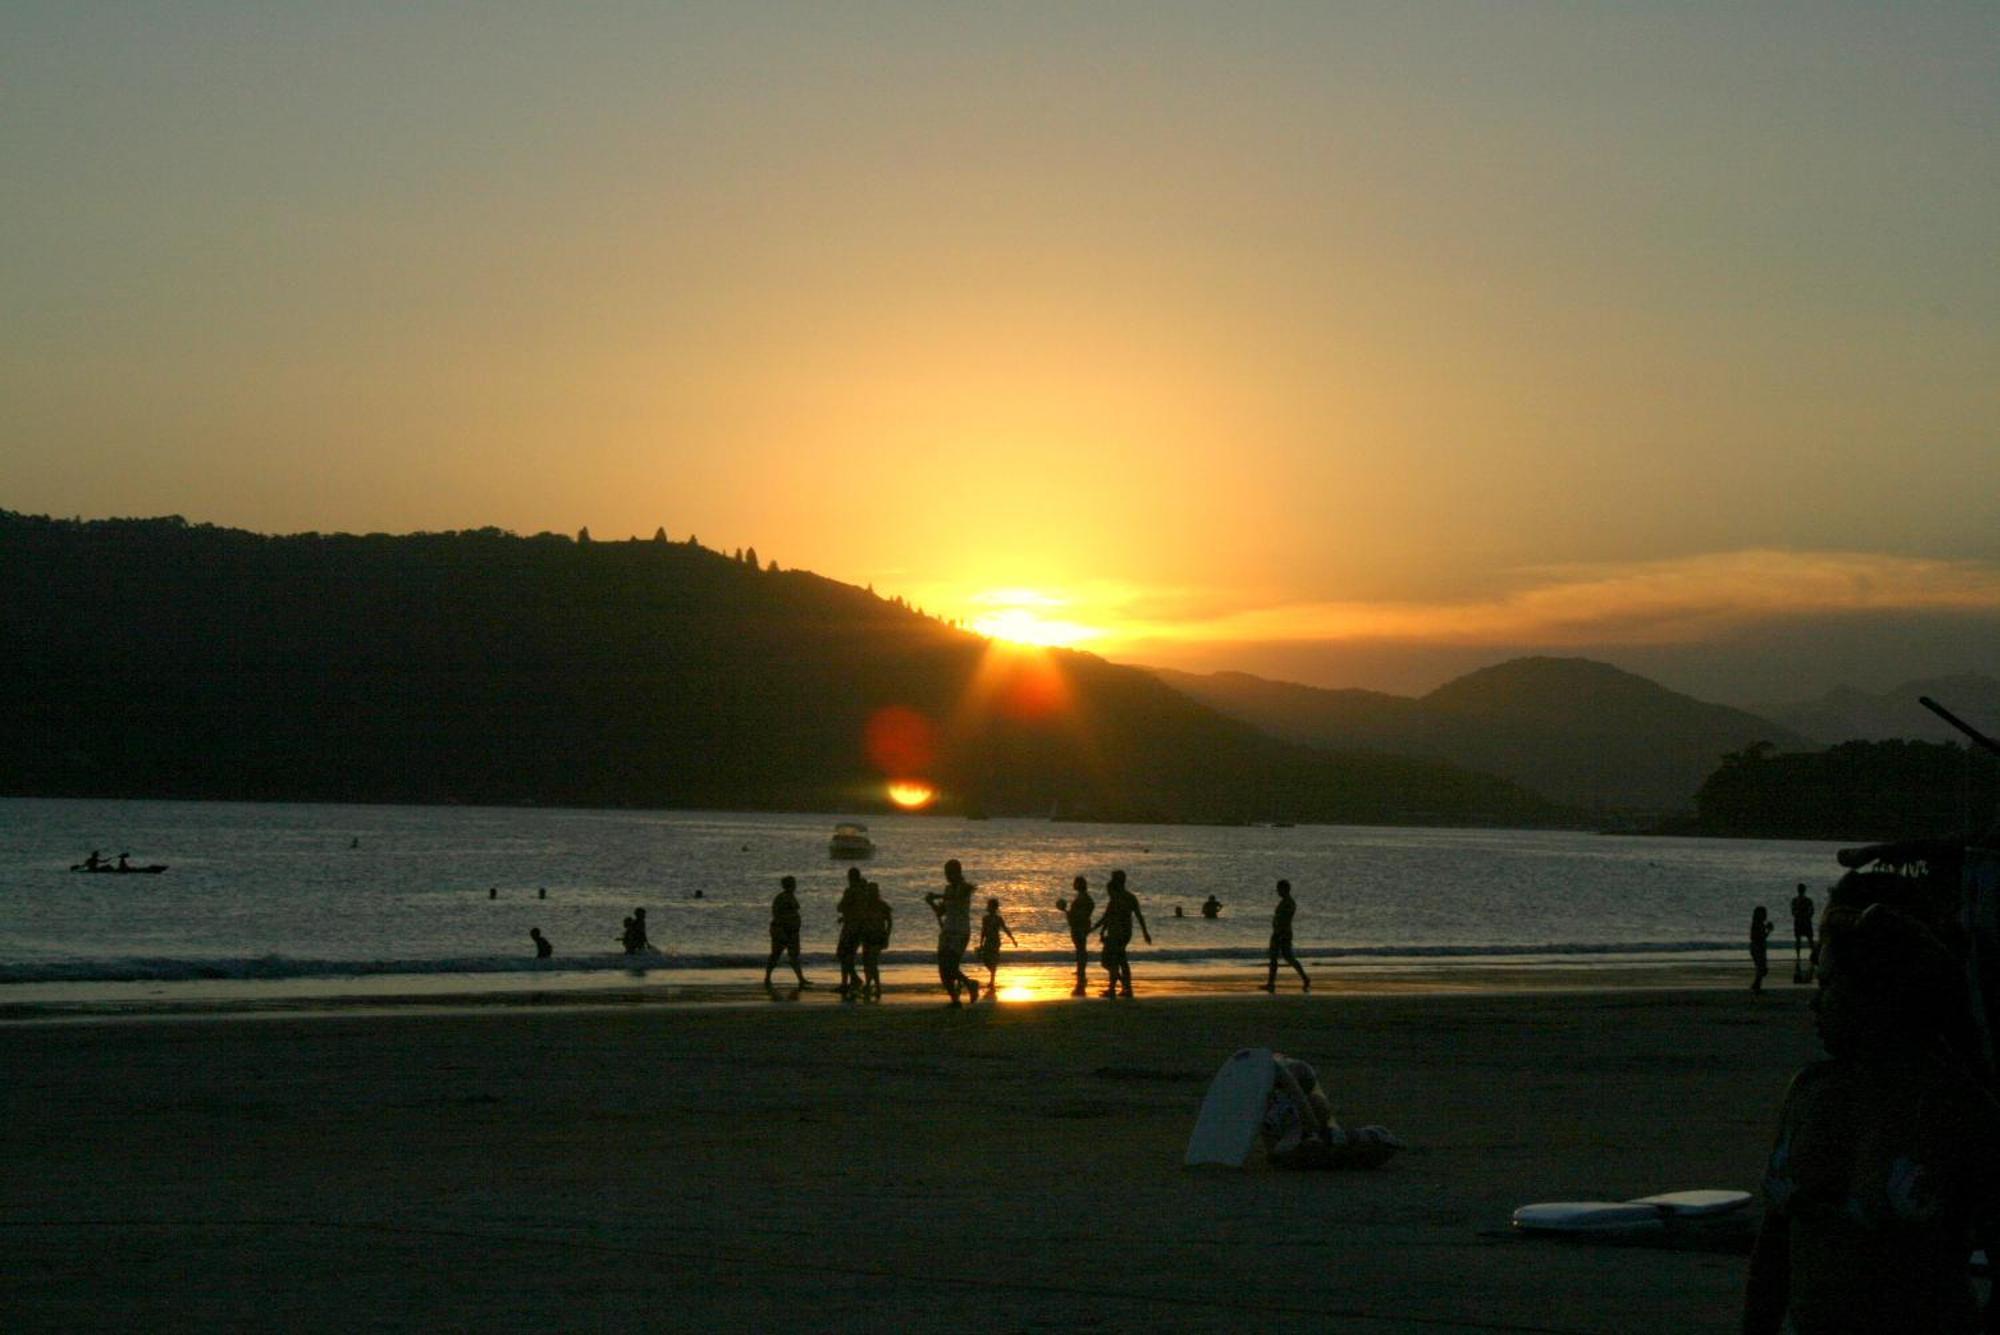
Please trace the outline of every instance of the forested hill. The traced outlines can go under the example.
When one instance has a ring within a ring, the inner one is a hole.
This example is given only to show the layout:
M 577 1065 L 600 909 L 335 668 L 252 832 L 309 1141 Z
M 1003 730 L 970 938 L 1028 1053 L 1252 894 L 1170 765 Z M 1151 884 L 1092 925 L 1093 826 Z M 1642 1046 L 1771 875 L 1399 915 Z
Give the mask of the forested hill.
M 1552 813 L 1510 783 L 1430 761 L 1332 754 L 1273 740 L 1185 698 L 1145 673 L 1080 654 L 989 656 L 987 642 L 861 589 L 667 540 L 600 542 L 499 532 L 268 537 L 170 519 L 69 522 L 0 512 L 0 654 L 10 686 L 0 697 L 0 791 L 15 794 L 851 810 L 881 806 L 888 777 L 928 778 L 952 810 L 1174 820 L 1531 821 Z

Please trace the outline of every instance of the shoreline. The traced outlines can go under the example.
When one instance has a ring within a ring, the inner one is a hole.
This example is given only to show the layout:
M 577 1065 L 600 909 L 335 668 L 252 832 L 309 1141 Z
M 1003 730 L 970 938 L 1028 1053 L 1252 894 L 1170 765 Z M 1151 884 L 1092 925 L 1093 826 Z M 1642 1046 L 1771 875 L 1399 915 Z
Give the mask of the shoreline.
M 372 1013 L 445 1013 L 535 1009 L 585 1011 L 634 1008 L 701 1009 L 782 1005 L 840 1009 L 945 1005 L 934 970 L 902 963 L 883 969 L 884 995 L 879 1002 L 849 1002 L 837 995 L 831 970 L 818 973 L 804 990 L 788 980 L 782 966 L 767 990 L 753 971 L 653 967 L 638 977 L 608 972 L 474 975 L 448 974 L 114 982 L 12 983 L 0 987 L 0 1026 L 60 1021 Z M 1415 964 L 1404 961 L 1329 964 L 1306 960 L 1315 987 L 1302 995 L 1296 976 L 1281 966 L 1277 995 L 1327 1000 L 1341 997 L 1511 995 L 1746 989 L 1748 969 L 1739 963 L 1651 958 L 1611 963 L 1597 957 L 1563 961 Z M 1271 1000 L 1260 988 L 1263 970 L 1238 963 L 1145 971 L 1139 960 L 1139 999 L 1176 1000 L 1235 997 Z M 1089 995 L 1072 998 L 1073 970 L 1045 965 L 1002 966 L 998 996 L 982 993 L 984 1008 L 1100 1004 L 1101 975 L 1093 964 Z M 1807 990 L 1774 970 L 1766 986 L 1772 991 Z

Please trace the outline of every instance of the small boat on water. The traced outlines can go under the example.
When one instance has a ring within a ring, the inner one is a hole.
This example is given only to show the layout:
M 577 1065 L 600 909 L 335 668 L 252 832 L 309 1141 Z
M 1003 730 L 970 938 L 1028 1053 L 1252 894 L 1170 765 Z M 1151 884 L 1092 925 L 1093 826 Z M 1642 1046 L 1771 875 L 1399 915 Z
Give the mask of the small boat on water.
M 857 822 L 844 822 L 837 825 L 829 842 L 829 855 L 837 859 L 853 860 L 869 857 L 874 851 L 874 846 L 867 833 L 867 826 Z
M 70 865 L 70 872 L 100 874 L 123 875 L 141 874 L 146 875 L 159 874 L 168 870 L 168 866 L 164 864 L 134 865 L 130 864 L 118 865 L 107 863 L 91 866 L 79 863 Z

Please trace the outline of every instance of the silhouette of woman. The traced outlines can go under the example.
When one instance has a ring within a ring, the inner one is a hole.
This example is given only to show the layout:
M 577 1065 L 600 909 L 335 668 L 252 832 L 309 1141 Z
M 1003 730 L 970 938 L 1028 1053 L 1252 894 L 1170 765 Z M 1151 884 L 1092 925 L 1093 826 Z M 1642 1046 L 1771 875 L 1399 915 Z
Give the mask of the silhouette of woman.
M 1768 972 L 1768 939 L 1774 929 L 1765 906 L 1759 905 L 1754 909 L 1750 926 L 1749 946 L 1755 972 L 1750 989 L 1753 993 L 1761 993 L 1763 981 Z

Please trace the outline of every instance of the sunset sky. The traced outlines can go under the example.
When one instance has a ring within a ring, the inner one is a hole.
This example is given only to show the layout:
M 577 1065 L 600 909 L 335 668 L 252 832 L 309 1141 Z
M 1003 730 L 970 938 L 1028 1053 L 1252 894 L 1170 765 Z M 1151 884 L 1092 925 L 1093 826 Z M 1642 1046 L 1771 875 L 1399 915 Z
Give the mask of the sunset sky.
M 701 539 L 857 583 L 969 622 L 1000 615 L 1117 659 L 1412 692 L 1517 652 L 1587 653 L 1732 704 L 2000 665 L 2000 5 L 886 4 L 709 5 L 7 4 L 0 33 L 0 508 L 86 517 L 169 514 L 268 532 L 499 527 Z

